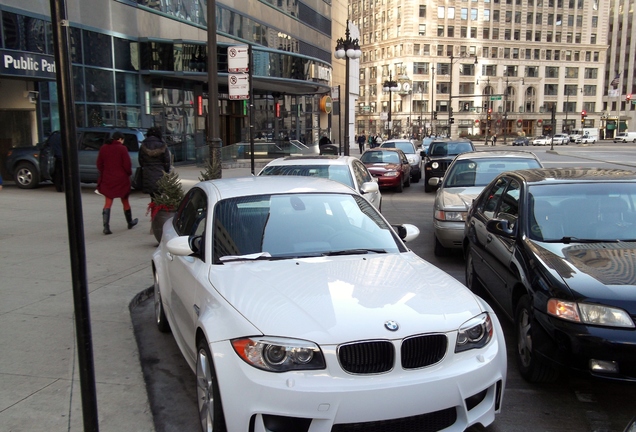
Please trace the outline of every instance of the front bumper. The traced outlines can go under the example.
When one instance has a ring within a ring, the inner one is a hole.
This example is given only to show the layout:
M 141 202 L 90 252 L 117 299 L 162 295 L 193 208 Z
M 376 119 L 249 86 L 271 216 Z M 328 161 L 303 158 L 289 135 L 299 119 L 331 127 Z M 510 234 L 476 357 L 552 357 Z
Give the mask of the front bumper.
M 626 329 L 599 327 L 577 324 L 558 319 L 539 311 L 535 311 L 535 319 L 540 325 L 541 332 L 538 336 L 545 336 L 542 341 L 536 341 L 535 346 L 541 355 L 560 365 L 596 376 L 613 379 L 629 381 L 636 381 L 636 329 Z M 619 371 L 615 373 L 591 370 L 590 365 L 591 360 L 614 363 Z
M 454 354 L 455 339 L 449 335 L 449 350 L 442 361 L 432 366 L 414 370 L 403 370 L 398 361 L 394 369 L 384 374 L 370 375 L 353 375 L 344 372 L 338 362 L 335 346 L 322 347 L 327 365 L 326 370 L 282 373 L 269 373 L 254 368 L 240 359 L 227 341 L 211 344 L 228 431 L 246 432 L 250 430 L 264 432 L 268 423 L 275 422 L 279 425 L 275 430 L 282 432 L 329 432 L 333 430 L 364 430 L 364 422 L 407 422 L 426 414 L 445 420 L 444 431 L 462 431 L 471 425 L 479 423 L 485 426 L 494 421 L 495 413 L 500 411 L 505 384 L 506 364 L 505 345 L 500 325 L 495 325 L 495 334 L 489 345 L 481 349 Z
M 375 178 L 377 178 L 379 187 L 398 187 L 403 180 L 402 179 L 402 175 L 398 176 L 379 176 Z
M 453 249 L 462 248 L 464 233 L 465 223 L 461 222 L 441 221 L 437 219 L 433 219 L 434 227 L 434 232 L 437 239 L 443 247 Z

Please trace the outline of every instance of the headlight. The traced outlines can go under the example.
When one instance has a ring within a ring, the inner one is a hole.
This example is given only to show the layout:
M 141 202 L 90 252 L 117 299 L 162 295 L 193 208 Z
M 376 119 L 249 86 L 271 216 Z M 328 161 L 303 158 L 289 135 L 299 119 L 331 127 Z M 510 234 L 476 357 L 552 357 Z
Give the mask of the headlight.
M 248 338 L 238 339 L 231 341 L 233 347 L 238 355 L 246 362 L 252 366 L 264 370 L 274 372 L 285 372 L 295 370 L 312 370 L 325 368 L 325 362 L 323 354 L 316 344 L 307 341 L 291 339 L 277 338 L 264 338 Z
M 387 177 L 395 177 L 399 175 L 399 172 L 395 171 L 387 171 L 389 172 L 385 172 L 383 175 Z
M 458 330 L 457 340 L 455 350 L 456 353 L 473 349 L 481 348 L 487 345 L 492 338 L 493 332 L 493 325 L 488 313 L 483 313 L 465 322 Z
M 431 165 L 433 169 L 437 169 L 439 167 L 439 163 L 437 162 L 432 162 L 432 164 Z
M 452 211 L 436 210 L 434 214 L 435 219 L 445 221 L 461 222 L 465 221 L 467 213 L 466 211 L 459 212 L 457 211 Z
M 579 303 L 555 299 L 549 299 L 547 306 L 548 314 L 564 320 L 592 325 L 612 327 L 616 327 L 635 328 L 634 323 L 628 313 L 621 309 L 600 305 L 584 303 Z

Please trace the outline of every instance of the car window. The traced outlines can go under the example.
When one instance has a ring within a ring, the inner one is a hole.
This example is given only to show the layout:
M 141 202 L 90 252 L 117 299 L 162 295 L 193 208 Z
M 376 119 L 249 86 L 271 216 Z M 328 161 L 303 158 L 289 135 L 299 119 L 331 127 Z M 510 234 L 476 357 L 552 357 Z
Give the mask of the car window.
M 506 171 L 535 168 L 540 168 L 541 164 L 536 159 L 522 158 L 517 159 L 511 158 L 486 158 L 482 159 L 472 159 L 456 160 L 449 169 L 444 181 L 444 187 L 460 187 L 483 186 L 487 185 L 498 175 Z
M 364 183 L 369 182 L 373 182 L 373 179 L 367 168 L 360 162 L 356 160 L 352 164 L 353 172 L 357 183 L 359 187 Z
M 490 219 L 494 218 L 495 211 L 499 202 L 499 200 L 503 194 L 508 183 L 505 177 L 500 177 L 496 182 L 482 197 L 482 199 L 478 205 L 478 210 L 482 212 L 486 217 Z
M 354 187 L 352 176 L 349 170 L 348 166 L 342 165 L 275 165 L 265 167 L 259 175 L 286 175 L 309 176 L 325 178 L 336 181 L 350 187 Z
M 222 257 L 266 252 L 275 258 L 287 258 L 307 256 L 320 256 L 330 252 L 355 249 L 377 249 L 389 252 L 399 252 L 407 250 L 396 239 L 391 229 L 372 206 L 364 198 L 354 194 L 332 194 L 308 193 L 300 194 L 264 195 L 224 199 L 216 204 L 214 211 L 214 231 L 213 246 L 215 263 L 220 264 Z
M 109 132 L 93 132 L 87 131 L 82 134 L 78 146 L 79 150 L 90 151 L 98 151 L 101 147 L 106 141 L 109 135 Z
M 512 178 L 507 188 L 500 201 L 500 203 L 496 213 L 496 218 L 507 220 L 510 224 L 510 228 L 513 228 L 518 218 L 519 212 L 519 203 L 520 185 L 518 181 Z
M 192 188 L 186 195 L 180 204 L 173 220 L 173 226 L 178 235 L 191 237 L 199 251 L 199 258 L 205 261 L 204 245 L 206 220 L 207 216 L 207 196 L 200 188 Z

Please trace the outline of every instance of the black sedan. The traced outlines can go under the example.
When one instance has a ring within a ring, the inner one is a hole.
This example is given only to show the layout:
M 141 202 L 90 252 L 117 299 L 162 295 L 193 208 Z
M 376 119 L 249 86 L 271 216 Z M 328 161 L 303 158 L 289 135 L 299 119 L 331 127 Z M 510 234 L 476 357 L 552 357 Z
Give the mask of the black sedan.
M 466 259 L 466 285 L 474 291 L 485 290 L 515 324 L 517 364 L 523 377 L 530 381 L 553 381 L 564 367 L 611 379 L 636 381 L 636 189 L 636 173 L 630 171 L 591 169 L 556 169 L 523 170 L 504 173 L 495 178 L 474 201 L 466 220 L 464 247 Z
M 528 146 L 529 144 L 529 139 L 526 137 L 516 137 L 512 143 L 513 146 Z

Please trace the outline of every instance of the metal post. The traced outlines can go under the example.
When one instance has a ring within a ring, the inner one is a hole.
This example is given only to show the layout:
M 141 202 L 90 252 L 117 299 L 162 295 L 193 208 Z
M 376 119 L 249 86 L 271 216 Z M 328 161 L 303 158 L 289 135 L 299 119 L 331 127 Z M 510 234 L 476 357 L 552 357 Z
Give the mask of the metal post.
M 207 33 L 208 57 L 207 61 L 208 73 L 208 134 L 207 139 L 209 152 L 210 164 L 212 167 L 212 178 L 217 179 L 222 177 L 221 148 L 222 144 L 220 136 L 220 126 L 219 128 L 220 114 L 218 104 L 218 81 L 216 26 L 216 0 L 209 0 L 207 6 Z
M 345 125 L 345 132 L 344 155 L 349 157 L 350 153 L 350 145 L 349 141 L 350 137 L 349 135 L 350 129 L 350 69 L 350 60 L 349 56 L 345 56 L 346 73 L 345 84 L 345 117 L 344 121 Z M 348 21 L 347 22 L 347 26 L 346 33 L 347 37 L 349 36 Z
M 431 81 L 431 135 L 433 135 L 433 131 L 434 111 L 435 106 L 434 97 L 435 93 L 434 82 L 434 78 L 435 68 L 434 66 L 430 69 L 432 70 Z
M 448 117 L 448 136 L 450 139 L 451 135 L 451 130 L 452 124 L 451 126 L 452 108 L 452 100 L 453 78 L 453 62 L 454 58 L 453 53 L 451 53 L 450 58 L 450 77 L 449 94 Z
M 565 124 L 562 128 L 562 132 L 565 132 L 569 133 L 568 121 L 569 103 L 569 95 L 570 97 L 569 89 L 566 93 L 566 97 L 565 116 Z M 567 127 L 567 131 L 566 129 Z
M 389 94 L 388 115 L 388 139 L 392 139 L 392 89 L 391 85 L 392 81 L 392 75 L 390 70 L 389 79 L 389 84 L 388 88 L 389 88 L 388 94 Z
M 504 90 L 504 126 L 502 131 L 503 137 L 503 142 L 504 146 L 506 145 L 506 141 L 507 121 L 508 108 L 507 104 L 508 100 L 507 99 L 508 94 L 509 78 L 507 74 L 506 76 L 506 86 Z

